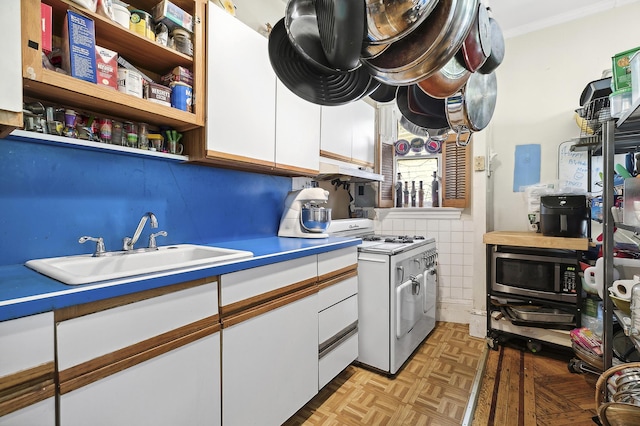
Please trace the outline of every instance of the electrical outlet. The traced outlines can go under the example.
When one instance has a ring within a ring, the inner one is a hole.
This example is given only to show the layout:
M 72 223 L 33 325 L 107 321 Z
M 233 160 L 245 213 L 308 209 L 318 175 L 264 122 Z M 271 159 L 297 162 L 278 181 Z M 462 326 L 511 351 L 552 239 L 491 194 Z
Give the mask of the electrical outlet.
M 477 156 L 475 157 L 474 158 L 474 163 L 473 161 L 475 171 L 484 171 L 485 169 L 485 157 L 483 156 Z

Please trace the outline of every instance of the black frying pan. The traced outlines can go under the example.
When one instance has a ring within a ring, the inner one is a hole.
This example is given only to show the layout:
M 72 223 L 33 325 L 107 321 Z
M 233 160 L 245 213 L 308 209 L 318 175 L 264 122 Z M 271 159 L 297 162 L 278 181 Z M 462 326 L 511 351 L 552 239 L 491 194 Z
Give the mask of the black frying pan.
M 360 66 L 360 56 L 366 31 L 365 0 L 315 0 L 315 7 L 321 44 L 328 60 L 337 70 L 352 70 Z
M 396 92 L 398 88 L 397 86 L 390 85 L 382 83 L 368 96 L 373 100 L 377 102 L 384 103 L 390 102 L 394 100 L 396 96 Z
M 346 72 L 330 72 L 321 70 L 310 63 L 294 48 L 287 34 L 283 17 L 273 28 L 269 37 L 268 46 L 270 61 L 275 73 L 286 87 L 299 97 L 316 104 L 330 106 L 342 105 L 359 99 L 369 93 L 377 87 L 371 75 L 362 66 L 352 71 Z
M 419 127 L 429 129 L 435 129 L 448 128 L 449 126 L 448 119 L 428 114 L 425 110 L 419 114 L 414 112 L 409 108 L 408 95 L 409 86 L 400 86 L 397 91 L 396 96 L 396 101 L 398 108 L 403 116 L 411 123 Z

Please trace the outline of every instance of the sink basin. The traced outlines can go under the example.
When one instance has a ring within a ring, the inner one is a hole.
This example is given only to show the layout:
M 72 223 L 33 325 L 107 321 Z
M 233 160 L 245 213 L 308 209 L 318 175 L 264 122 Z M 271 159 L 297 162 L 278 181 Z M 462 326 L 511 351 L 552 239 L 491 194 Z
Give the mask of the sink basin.
M 253 253 L 247 251 L 205 246 L 184 244 L 161 247 L 157 250 L 128 253 L 124 252 L 110 252 L 108 256 L 96 257 L 89 255 L 80 255 L 30 260 L 25 263 L 26 266 L 40 273 L 69 285 L 76 285 L 118 279 L 127 279 L 131 281 L 142 279 L 141 275 L 163 273 L 167 275 L 180 272 L 187 269 L 196 267 L 211 266 L 235 260 L 252 257 Z

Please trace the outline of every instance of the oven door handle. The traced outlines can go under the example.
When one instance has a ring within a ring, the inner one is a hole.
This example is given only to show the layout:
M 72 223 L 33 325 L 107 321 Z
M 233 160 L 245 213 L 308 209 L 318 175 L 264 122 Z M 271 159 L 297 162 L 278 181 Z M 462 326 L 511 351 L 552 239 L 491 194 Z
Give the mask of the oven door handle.
M 375 258 L 369 258 L 365 256 L 359 256 L 358 259 L 360 261 L 366 261 L 378 263 L 386 263 L 386 261 L 385 259 Z

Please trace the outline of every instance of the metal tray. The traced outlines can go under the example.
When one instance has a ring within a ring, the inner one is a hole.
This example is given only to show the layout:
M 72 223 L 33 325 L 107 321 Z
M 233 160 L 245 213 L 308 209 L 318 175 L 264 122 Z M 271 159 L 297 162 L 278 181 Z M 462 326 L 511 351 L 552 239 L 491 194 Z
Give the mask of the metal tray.
M 554 323 L 569 323 L 574 321 L 574 315 L 558 309 L 539 306 L 528 306 L 509 306 L 510 310 L 516 318 L 525 321 L 545 322 Z

